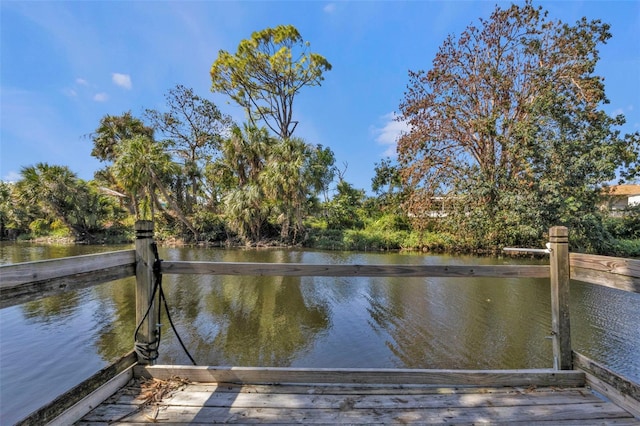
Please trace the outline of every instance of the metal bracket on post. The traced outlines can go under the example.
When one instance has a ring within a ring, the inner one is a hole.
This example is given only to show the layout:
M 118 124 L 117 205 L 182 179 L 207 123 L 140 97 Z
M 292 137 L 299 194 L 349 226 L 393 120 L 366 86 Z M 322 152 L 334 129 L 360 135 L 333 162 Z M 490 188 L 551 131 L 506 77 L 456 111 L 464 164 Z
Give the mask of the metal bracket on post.
M 568 228 L 556 225 L 549 230 L 550 243 L 549 248 L 551 253 L 550 262 L 551 300 L 553 346 L 554 368 L 562 370 L 569 370 L 573 369 L 571 342 L 569 301 L 570 303 L 570 273 L 568 239 Z
M 504 253 L 505 252 L 528 253 L 547 254 L 551 254 L 551 250 L 550 243 L 547 243 L 545 249 L 527 248 L 517 248 L 507 247 L 503 248 Z

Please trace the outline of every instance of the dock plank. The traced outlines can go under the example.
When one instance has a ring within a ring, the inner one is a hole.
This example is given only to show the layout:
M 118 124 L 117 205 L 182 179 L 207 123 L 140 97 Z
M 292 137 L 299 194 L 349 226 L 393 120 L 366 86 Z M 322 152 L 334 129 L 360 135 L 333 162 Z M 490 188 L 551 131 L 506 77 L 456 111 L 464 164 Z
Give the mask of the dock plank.
M 596 403 L 601 401 L 595 395 L 579 391 L 571 391 L 563 392 L 555 391 L 528 393 L 517 392 L 498 394 L 483 394 L 475 393 L 453 394 L 408 394 L 396 392 L 388 395 L 365 394 L 361 391 L 357 394 L 316 394 L 311 388 L 307 394 L 293 393 L 244 393 L 195 391 L 189 386 L 187 390 L 178 392 L 171 398 L 171 405 L 190 406 L 224 407 L 228 406 L 248 408 L 257 407 L 312 409 L 317 408 L 338 409 L 346 404 L 350 404 L 355 408 L 390 408 L 400 406 L 406 408 L 467 407 L 480 406 L 510 406 L 543 404 L 552 405 L 570 403 Z M 129 395 L 124 395 L 114 403 L 119 405 L 138 404 L 143 402 Z
M 280 383 L 387 384 L 393 385 L 408 384 L 438 385 L 451 387 L 460 385 L 479 386 L 584 386 L 585 377 L 583 372 L 572 370 L 533 369 L 517 370 L 454 370 L 416 369 L 314 368 L 242 367 L 160 365 L 156 366 L 136 366 L 135 376 L 167 380 L 177 376 L 196 382 L 222 382 L 264 384 Z
M 424 424 L 481 423 L 492 422 L 582 420 L 586 422 L 603 419 L 622 418 L 630 418 L 628 414 L 612 403 L 577 404 L 495 407 L 433 408 L 414 409 L 398 408 L 353 409 L 347 408 L 342 410 L 328 409 L 307 409 L 238 407 L 201 407 L 169 406 L 152 407 L 139 411 L 134 411 L 126 420 L 127 422 L 174 423 L 243 423 L 266 424 L 291 423 L 308 424 L 324 423 L 375 424 L 409 423 Z M 95 419 L 90 417 L 86 420 L 106 420 L 106 416 Z M 115 415 L 122 413 L 116 410 Z

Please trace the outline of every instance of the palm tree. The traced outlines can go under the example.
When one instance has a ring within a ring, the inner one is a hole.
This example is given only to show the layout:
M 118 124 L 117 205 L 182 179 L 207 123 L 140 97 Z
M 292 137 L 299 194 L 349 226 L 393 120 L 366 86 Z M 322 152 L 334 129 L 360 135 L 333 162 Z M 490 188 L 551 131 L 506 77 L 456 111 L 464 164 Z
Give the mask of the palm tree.
M 278 221 L 281 225 L 281 239 L 288 239 L 292 230 L 292 239 L 295 243 L 298 234 L 303 230 L 303 221 L 309 188 L 309 183 L 304 169 L 309 153 L 308 146 L 300 139 L 295 138 L 283 140 L 274 147 L 265 170 L 263 183 L 267 193 L 273 201 L 279 214 Z
M 165 182 L 173 177 L 179 170 L 179 166 L 172 161 L 165 142 L 158 142 L 148 137 L 138 135 L 122 141 L 118 148 L 115 161 L 112 167 L 116 179 L 137 202 L 140 206 L 137 213 L 137 218 L 147 218 L 153 220 L 155 213 L 155 206 L 159 206 L 182 222 L 193 234 L 198 240 L 198 232 L 179 207 L 174 198 L 170 195 Z M 157 198 L 156 190 L 160 191 L 164 199 L 171 207 L 170 211 L 164 208 Z
M 231 226 L 241 237 L 253 241 L 259 241 L 261 237 L 261 230 L 267 216 L 267 206 L 264 201 L 264 195 L 262 190 L 257 184 L 246 184 L 248 185 L 229 191 L 224 198 L 225 215 Z
M 130 139 L 136 136 L 144 136 L 149 138 L 153 138 L 153 129 L 145 125 L 140 119 L 133 117 L 130 111 L 128 111 L 119 116 L 106 115 L 100 120 L 100 124 L 94 133 L 90 135 L 94 143 L 91 155 L 102 161 L 115 161 L 117 155 L 118 147 L 124 140 Z
M 14 218 L 16 207 L 14 204 L 14 185 L 8 182 L 0 181 L 0 238 L 4 238 L 8 231 L 8 229 L 15 228 L 17 224 Z
M 268 215 L 269 208 L 262 182 L 262 175 L 272 148 L 276 143 L 275 139 L 270 136 L 265 128 L 258 128 L 252 125 L 245 124 L 242 128 L 236 126 L 232 129 L 230 137 L 222 141 L 221 148 L 221 156 L 208 169 L 208 173 L 219 186 L 218 190 L 226 195 L 222 197 L 224 213 L 233 229 L 242 237 L 249 240 L 256 241 L 260 239 L 262 227 Z
M 93 142 L 94 146 L 90 154 L 101 161 L 109 164 L 108 166 L 98 171 L 94 174 L 94 178 L 99 181 L 105 186 L 115 191 L 128 193 L 127 189 L 120 185 L 117 179 L 113 175 L 113 171 L 111 165 L 117 158 L 117 156 L 121 149 L 120 145 L 126 140 L 131 139 L 136 136 L 142 136 L 153 139 L 154 131 L 151 127 L 146 126 L 139 118 L 134 117 L 130 111 L 118 116 L 108 114 L 101 118 L 99 126 L 93 133 L 89 135 Z M 129 212 L 137 217 L 140 215 L 139 209 L 140 203 L 137 197 L 129 193 L 130 197 L 128 200 L 127 205 Z
M 39 163 L 34 166 L 23 167 L 21 171 L 21 180 L 16 184 L 16 188 L 19 200 L 24 205 L 31 205 L 38 206 L 42 212 L 54 219 L 60 220 L 78 239 L 92 239 L 91 233 L 96 227 L 98 219 L 100 202 L 98 193 L 91 193 L 87 185 L 65 166 L 48 165 L 47 163 Z
M 222 157 L 220 160 L 228 167 L 237 178 L 237 182 L 240 187 L 250 183 L 256 183 L 260 180 L 259 176 L 265 165 L 271 148 L 276 142 L 268 133 L 265 127 L 259 128 L 245 123 L 242 128 L 236 126 L 232 129 L 230 137 L 223 141 L 221 149 Z

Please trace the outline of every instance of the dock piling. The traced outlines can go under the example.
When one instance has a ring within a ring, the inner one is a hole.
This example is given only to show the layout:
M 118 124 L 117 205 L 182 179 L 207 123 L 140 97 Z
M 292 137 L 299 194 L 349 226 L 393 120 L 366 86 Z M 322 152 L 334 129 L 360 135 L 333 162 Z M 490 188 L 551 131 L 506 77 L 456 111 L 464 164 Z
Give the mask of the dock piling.
M 135 223 L 136 238 L 135 242 L 136 260 L 136 324 L 139 325 L 136 332 L 134 348 L 140 364 L 153 364 L 157 349 L 157 312 L 153 298 L 154 278 L 153 268 L 155 259 L 152 246 L 154 225 L 153 221 L 140 220 Z
M 570 298 L 570 272 L 568 238 L 568 228 L 561 226 L 556 226 L 549 229 L 550 245 L 550 271 L 551 293 L 552 331 L 554 365 L 554 369 L 569 370 L 573 368 L 571 343 L 569 302 Z

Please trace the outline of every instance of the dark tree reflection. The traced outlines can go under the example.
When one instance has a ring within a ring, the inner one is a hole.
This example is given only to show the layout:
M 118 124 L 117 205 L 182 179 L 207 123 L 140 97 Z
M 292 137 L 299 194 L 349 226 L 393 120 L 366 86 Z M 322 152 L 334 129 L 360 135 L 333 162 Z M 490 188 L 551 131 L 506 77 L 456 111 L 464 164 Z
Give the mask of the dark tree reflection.
M 54 296 L 48 297 L 34 301 L 25 303 L 21 307 L 23 313 L 26 318 L 35 322 L 47 324 L 66 318 L 70 317 L 78 311 L 81 298 L 81 293 L 86 290 L 80 291 L 73 291 Z
M 134 348 L 133 336 L 136 325 L 135 320 L 136 311 L 135 300 L 135 278 L 130 278 L 101 285 L 95 288 L 100 307 L 93 315 L 96 319 L 95 323 L 101 326 L 97 333 L 97 340 L 96 344 L 98 352 L 106 362 L 110 362 L 122 356 Z
M 326 305 L 306 303 L 301 291 L 300 278 L 286 277 L 263 277 L 259 279 L 231 277 L 227 277 L 206 296 L 206 308 L 220 327 L 213 341 L 213 348 L 217 353 L 212 354 L 218 363 L 231 365 L 276 366 L 287 366 L 295 359 L 297 355 L 313 344 L 315 337 L 330 326 L 328 311 Z

